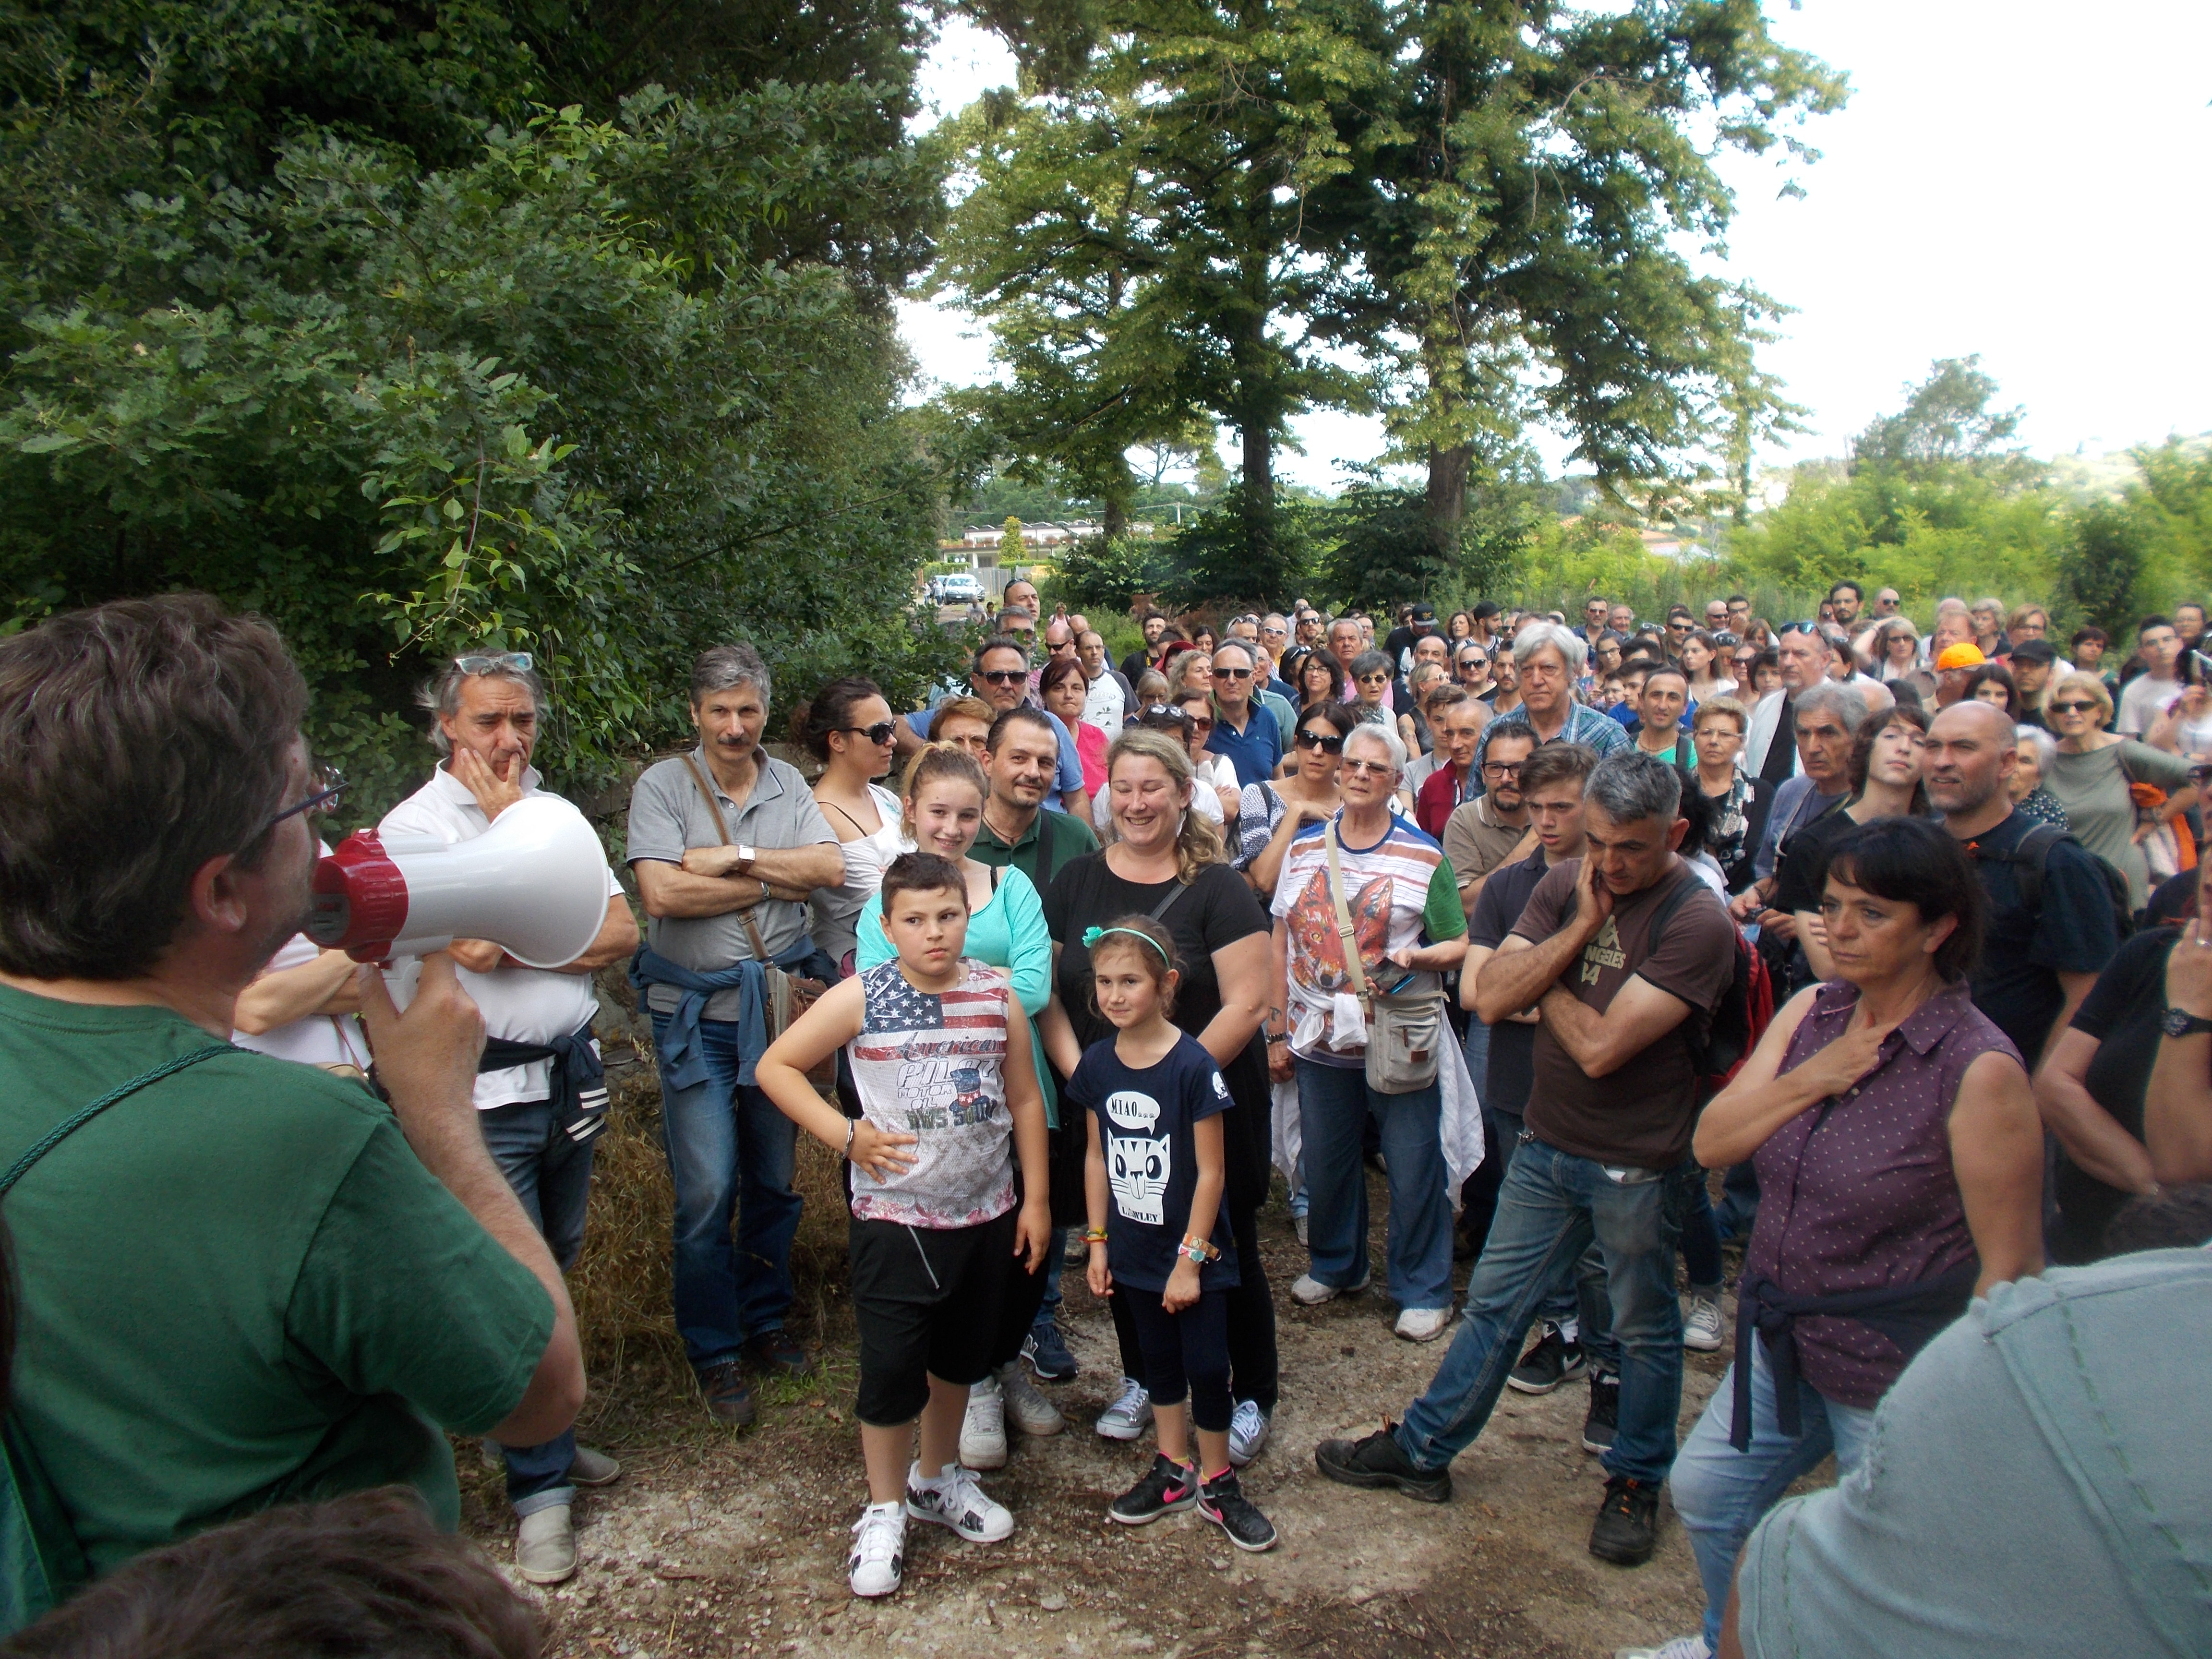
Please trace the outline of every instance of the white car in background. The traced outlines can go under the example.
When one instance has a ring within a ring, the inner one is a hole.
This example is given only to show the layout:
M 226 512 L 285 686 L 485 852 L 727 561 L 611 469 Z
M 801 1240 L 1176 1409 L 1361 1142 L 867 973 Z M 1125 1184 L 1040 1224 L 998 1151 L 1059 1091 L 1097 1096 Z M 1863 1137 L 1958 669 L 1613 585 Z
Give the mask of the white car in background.
M 960 572 L 939 575 L 933 579 L 931 585 L 932 598 L 939 605 L 978 602 L 983 598 L 981 585 L 975 574 Z

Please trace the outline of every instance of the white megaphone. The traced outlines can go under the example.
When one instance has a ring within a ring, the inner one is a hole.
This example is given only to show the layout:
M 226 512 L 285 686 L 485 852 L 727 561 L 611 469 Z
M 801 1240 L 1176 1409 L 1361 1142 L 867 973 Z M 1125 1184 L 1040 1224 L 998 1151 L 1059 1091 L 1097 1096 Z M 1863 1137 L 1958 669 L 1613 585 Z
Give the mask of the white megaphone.
M 531 797 L 504 808 L 483 836 L 452 844 L 417 836 L 381 838 L 372 830 L 352 834 L 314 868 L 307 935 L 320 946 L 343 949 L 358 962 L 421 956 L 441 949 L 456 938 L 489 939 L 528 967 L 553 968 L 572 962 L 592 943 L 605 921 L 608 899 L 605 857 L 595 831 L 574 805 L 555 798 Z

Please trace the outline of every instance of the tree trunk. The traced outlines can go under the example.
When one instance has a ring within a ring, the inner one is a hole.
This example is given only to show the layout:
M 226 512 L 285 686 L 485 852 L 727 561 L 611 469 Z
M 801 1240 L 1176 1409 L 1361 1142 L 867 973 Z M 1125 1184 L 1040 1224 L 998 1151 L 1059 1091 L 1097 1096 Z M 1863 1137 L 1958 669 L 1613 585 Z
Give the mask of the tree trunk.
M 1103 500 L 1102 519 L 1104 536 L 1109 539 L 1119 538 L 1127 533 L 1128 512 L 1120 492 L 1109 491 Z
M 1449 562 L 1456 550 L 1458 532 L 1466 510 L 1467 483 L 1474 454 L 1473 445 L 1463 443 L 1446 448 L 1429 447 L 1425 508 L 1426 529 L 1431 554 L 1440 561 Z

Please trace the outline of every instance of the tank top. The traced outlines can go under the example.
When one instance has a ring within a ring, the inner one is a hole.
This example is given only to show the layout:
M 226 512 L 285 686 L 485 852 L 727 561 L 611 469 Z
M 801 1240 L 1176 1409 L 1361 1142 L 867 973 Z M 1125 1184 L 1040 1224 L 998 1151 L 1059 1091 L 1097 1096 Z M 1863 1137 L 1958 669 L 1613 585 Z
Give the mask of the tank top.
M 858 1164 L 852 1166 L 852 1212 L 856 1218 L 930 1229 L 953 1229 L 982 1224 L 1014 1205 L 1011 1115 L 1005 1097 L 1003 1070 L 1007 1041 L 1009 986 L 1002 974 L 972 958 L 961 959 L 962 979 L 942 994 L 917 990 L 907 981 L 896 957 L 860 974 L 865 1000 L 864 1030 L 848 1047 L 865 1119 L 879 1130 L 917 1136 L 910 1170 L 882 1182 Z

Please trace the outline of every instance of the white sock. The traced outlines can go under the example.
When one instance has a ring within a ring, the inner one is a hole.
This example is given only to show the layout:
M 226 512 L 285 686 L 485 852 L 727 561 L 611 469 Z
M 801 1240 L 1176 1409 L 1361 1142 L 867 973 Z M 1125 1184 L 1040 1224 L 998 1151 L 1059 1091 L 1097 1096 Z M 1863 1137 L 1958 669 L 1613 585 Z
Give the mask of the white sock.
M 951 1466 L 948 1463 L 935 1477 L 925 1477 L 921 1474 L 918 1458 L 910 1465 L 909 1485 L 924 1490 L 935 1491 L 941 1490 Z
M 1578 1318 L 1571 1317 L 1559 1322 L 1558 1328 L 1564 1340 L 1572 1346 L 1579 1343 L 1579 1328 Z

